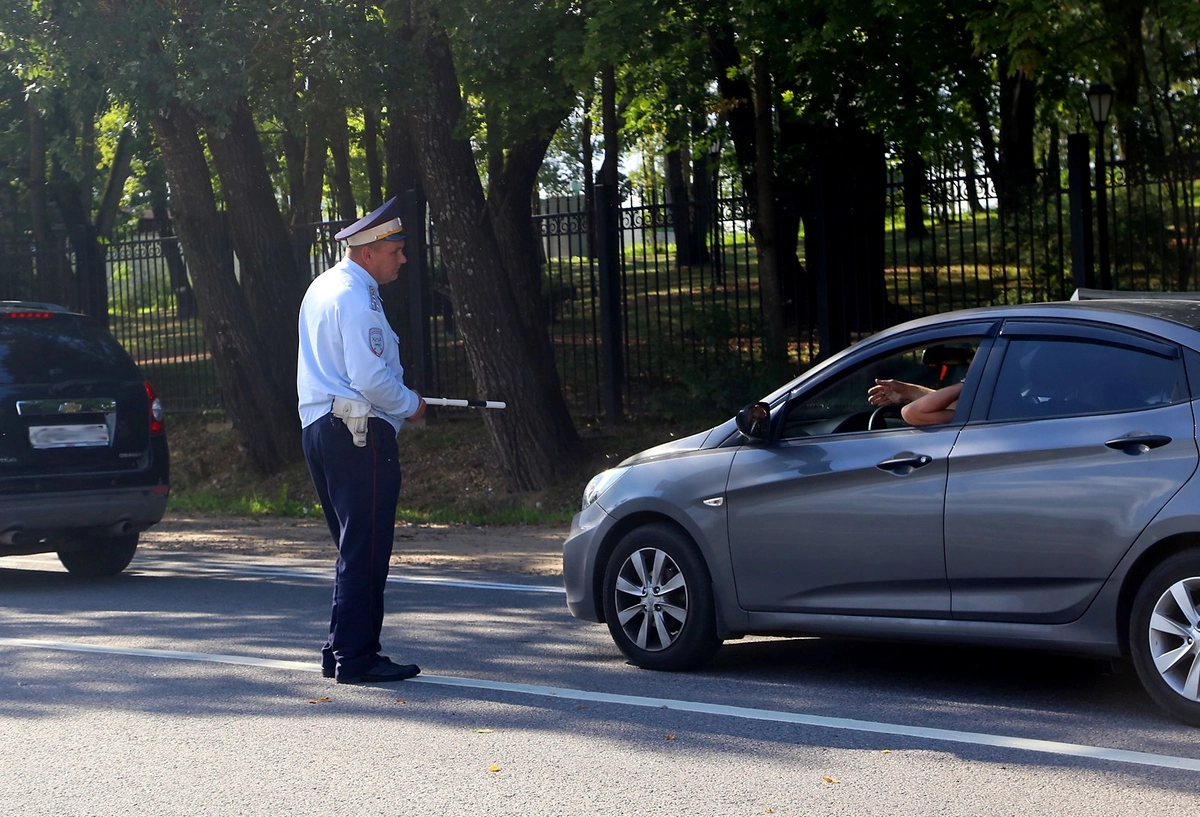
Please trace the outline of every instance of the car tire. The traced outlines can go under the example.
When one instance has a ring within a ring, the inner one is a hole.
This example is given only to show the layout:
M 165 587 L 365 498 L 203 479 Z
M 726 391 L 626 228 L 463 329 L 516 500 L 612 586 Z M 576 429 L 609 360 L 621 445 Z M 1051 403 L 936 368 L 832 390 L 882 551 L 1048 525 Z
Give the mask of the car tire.
M 1130 618 L 1130 648 L 1134 666 L 1143 685 L 1154 701 L 1177 718 L 1194 726 L 1200 726 L 1200 551 L 1188 551 L 1170 557 L 1152 571 L 1142 583 L 1135 597 Z
M 60 550 L 57 554 L 60 561 L 70 574 L 86 577 L 102 577 L 117 575 L 130 564 L 137 548 L 139 535 L 135 533 L 117 537 L 99 538 L 76 538 L 70 547 Z
M 637 666 L 653 670 L 678 671 L 698 668 L 709 660 L 721 644 L 716 631 L 715 609 L 710 574 L 696 546 L 682 531 L 670 525 L 655 523 L 636 528 L 624 536 L 608 560 L 603 581 L 603 603 L 606 622 L 616 646 Z

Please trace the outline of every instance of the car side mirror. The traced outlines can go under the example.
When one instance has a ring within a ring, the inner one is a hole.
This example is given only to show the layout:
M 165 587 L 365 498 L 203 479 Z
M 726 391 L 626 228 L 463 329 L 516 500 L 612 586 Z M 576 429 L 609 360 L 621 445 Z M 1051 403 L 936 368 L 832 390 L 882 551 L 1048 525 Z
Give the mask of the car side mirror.
M 736 414 L 736 425 L 740 432 L 751 439 L 762 440 L 766 439 L 769 431 L 770 407 L 767 403 L 757 402 L 746 406 Z

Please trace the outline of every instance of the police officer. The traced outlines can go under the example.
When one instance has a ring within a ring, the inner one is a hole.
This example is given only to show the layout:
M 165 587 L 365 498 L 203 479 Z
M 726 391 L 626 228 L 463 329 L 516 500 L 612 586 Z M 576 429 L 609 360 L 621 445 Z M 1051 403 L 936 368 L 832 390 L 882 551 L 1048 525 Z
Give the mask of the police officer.
M 398 681 L 413 677 L 421 670 L 414 664 L 398 664 L 380 654 L 384 591 L 390 560 L 401 475 L 396 436 L 406 419 L 421 419 L 426 407 L 423 398 L 404 384 L 398 341 L 384 315 L 378 288 L 397 279 L 405 260 L 405 237 L 395 198 L 334 236 L 348 245 L 344 259 L 317 277 L 308 288 L 299 315 L 298 394 L 305 457 L 331 533 L 338 548 L 329 636 L 322 652 L 323 674 L 342 683 L 374 683 Z

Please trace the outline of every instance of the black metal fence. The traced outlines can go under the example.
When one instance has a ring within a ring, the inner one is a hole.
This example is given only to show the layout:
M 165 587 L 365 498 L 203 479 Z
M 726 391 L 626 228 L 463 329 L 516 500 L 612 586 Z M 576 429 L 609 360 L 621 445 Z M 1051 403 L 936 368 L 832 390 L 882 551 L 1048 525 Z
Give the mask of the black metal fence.
M 1078 286 L 1097 286 L 1102 261 L 1114 289 L 1171 291 L 1200 288 L 1200 157 L 1190 157 L 1154 167 L 1109 166 L 1106 210 L 1096 214 L 1087 157 L 1074 154 L 1065 169 L 1051 168 L 1005 196 L 987 176 L 936 167 L 920 186 L 892 176 L 882 190 L 842 192 L 840 198 L 789 203 L 796 218 L 796 263 L 785 293 L 790 363 L 794 369 L 900 319 L 973 306 L 1066 298 Z M 754 378 L 778 376 L 763 366 L 763 321 L 751 202 L 734 197 L 680 204 L 649 198 L 593 214 L 577 198 L 548 200 L 532 218 L 544 254 L 544 295 L 565 398 L 578 413 L 596 417 L 614 411 L 669 411 L 683 402 L 701 400 L 741 404 L 772 384 Z M 139 233 L 106 246 L 106 305 L 82 284 L 75 241 L 0 240 L 0 298 L 50 301 L 106 314 L 109 327 L 134 356 L 172 411 L 218 407 L 221 398 L 175 237 Z M 412 262 L 398 326 L 406 364 L 428 394 L 461 395 L 473 390 L 462 338 L 457 331 L 434 225 L 428 223 Z M 341 256 L 331 225 L 312 225 L 296 231 L 314 276 Z M 676 219 L 684 212 L 696 216 L 699 234 L 686 254 L 677 245 Z M 873 202 L 865 221 L 846 215 L 863 201 Z M 1106 246 L 1094 246 L 1099 217 L 1108 225 Z M 839 299 L 850 276 L 868 283 Z

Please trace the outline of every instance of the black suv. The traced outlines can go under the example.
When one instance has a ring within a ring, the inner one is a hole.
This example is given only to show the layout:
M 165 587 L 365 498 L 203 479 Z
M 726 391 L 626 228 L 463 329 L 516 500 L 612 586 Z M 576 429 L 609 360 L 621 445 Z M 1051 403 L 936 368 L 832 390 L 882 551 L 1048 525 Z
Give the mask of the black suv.
M 140 532 L 163 518 L 169 491 L 169 462 L 161 402 L 128 354 L 105 328 L 93 319 L 50 304 L 2 300 L 0 304 L 0 556 L 54 551 L 70 573 L 93 576 L 116 575 L 132 561 Z

